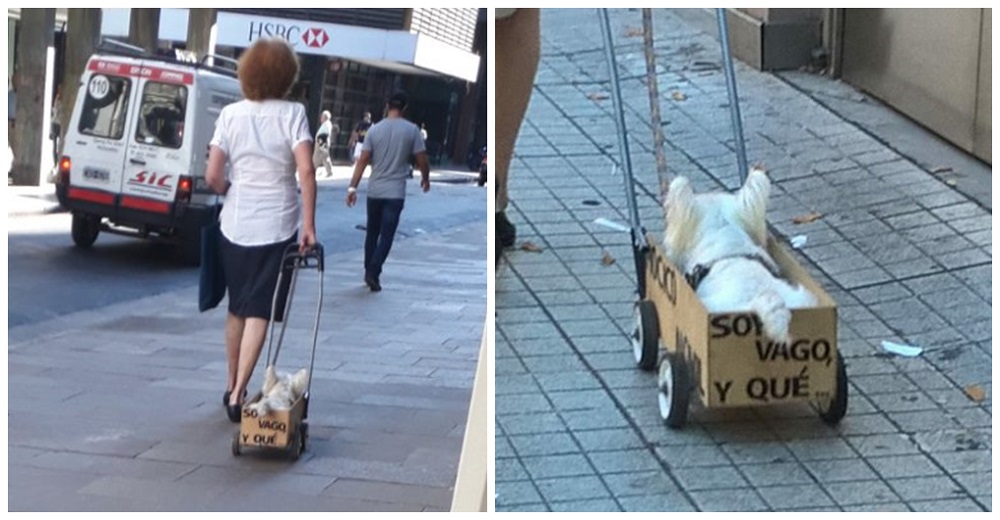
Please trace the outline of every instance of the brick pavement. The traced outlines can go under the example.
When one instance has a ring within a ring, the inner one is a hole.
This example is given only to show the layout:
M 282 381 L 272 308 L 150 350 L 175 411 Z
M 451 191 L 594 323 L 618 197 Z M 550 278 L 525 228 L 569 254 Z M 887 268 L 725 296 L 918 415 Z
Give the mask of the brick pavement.
M 775 76 L 736 65 L 750 161 L 766 163 L 774 183 L 767 217 L 778 239 L 805 233 L 809 242 L 796 256 L 839 305 L 839 338 L 850 382 L 849 414 L 837 428 L 826 427 L 807 406 L 722 411 L 694 409 L 686 429 L 672 432 L 659 421 L 654 375 L 636 370 L 628 337 L 632 327 L 635 284 L 628 235 L 592 224 L 599 216 L 627 222 L 621 177 L 611 173 L 617 145 L 609 98 L 606 69 L 596 13 L 589 9 L 542 12 L 543 53 L 531 103 L 518 143 L 511 175 L 511 219 L 518 227 L 518 239 L 542 246 L 541 254 L 509 249 L 497 279 L 496 409 L 497 511 L 742 510 L 991 510 L 991 213 L 932 174 Z M 659 76 L 670 173 L 688 176 L 697 190 L 735 188 L 738 182 L 718 41 L 668 10 L 654 10 Z M 643 224 L 657 234 L 663 228 L 652 148 L 641 36 L 627 36 L 642 23 L 635 9 L 612 12 Z M 921 345 L 925 353 L 915 358 L 887 357 L 878 346 L 884 340 Z M 823 219 L 795 226 L 791 217 L 817 210 Z M 973 384 L 986 391 L 982 403 L 970 399 L 962 389 Z M 604 250 L 618 261 L 609 267 L 600 262 Z
M 196 286 L 8 330 L 8 507 L 12 510 L 359 510 L 396 511 L 449 509 L 486 309 L 485 221 L 397 242 L 383 278 L 385 291 L 372 295 L 361 282 L 361 252 L 328 255 L 323 311 L 310 405 L 310 446 L 297 463 L 267 454 L 230 455 L 230 444 L 235 426 L 228 421 L 220 402 L 226 369 L 222 339 L 224 308 L 197 314 Z M 278 367 L 307 367 L 317 292 L 313 271 L 302 274 Z M 262 370 L 257 370 L 250 389 L 260 388 Z

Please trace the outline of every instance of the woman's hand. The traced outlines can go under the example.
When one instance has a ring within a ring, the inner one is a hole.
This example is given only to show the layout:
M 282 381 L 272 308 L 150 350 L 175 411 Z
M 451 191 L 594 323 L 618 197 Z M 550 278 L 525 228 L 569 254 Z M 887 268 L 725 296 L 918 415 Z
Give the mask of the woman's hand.
M 314 247 L 316 243 L 316 234 L 314 229 L 310 228 L 303 228 L 299 241 L 300 248 L 299 249 L 300 254 L 303 254 Z

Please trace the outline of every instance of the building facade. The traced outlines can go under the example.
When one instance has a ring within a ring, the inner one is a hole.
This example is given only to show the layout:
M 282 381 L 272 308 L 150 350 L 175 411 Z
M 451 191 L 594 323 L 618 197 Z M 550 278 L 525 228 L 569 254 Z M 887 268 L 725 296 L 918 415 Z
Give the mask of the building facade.
M 256 38 L 274 36 L 286 38 L 300 55 L 302 67 L 291 97 L 307 105 L 314 130 L 318 127 L 319 113 L 328 109 L 340 131 L 333 141 L 333 157 L 348 161 L 347 143 L 352 129 L 367 111 L 376 121 L 382 117 L 385 101 L 395 90 L 405 90 L 411 98 L 407 118 L 427 128 L 427 146 L 433 163 L 443 165 L 463 161 L 469 148 L 483 146 L 486 138 L 485 75 L 485 9 L 469 8 L 427 9 L 217 9 L 210 45 L 218 55 L 237 58 Z M 158 44 L 161 51 L 186 49 L 191 9 L 159 9 Z M 129 37 L 130 9 L 102 8 L 101 36 L 123 40 Z M 62 81 L 67 9 L 56 9 L 54 76 L 57 85 Z M 8 9 L 8 84 L 17 62 L 16 44 L 21 9 Z

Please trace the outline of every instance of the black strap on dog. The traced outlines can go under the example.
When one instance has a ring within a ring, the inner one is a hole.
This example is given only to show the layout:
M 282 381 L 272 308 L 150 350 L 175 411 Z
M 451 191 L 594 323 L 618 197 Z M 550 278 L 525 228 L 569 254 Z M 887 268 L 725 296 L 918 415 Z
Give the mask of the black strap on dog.
M 694 266 L 690 272 L 685 273 L 686 280 L 693 290 L 697 290 L 699 286 L 708 275 L 712 267 L 717 263 L 721 261 L 730 259 L 741 258 L 758 262 L 763 266 L 776 278 L 783 278 L 782 274 L 766 259 L 762 256 L 758 254 L 745 254 L 737 255 L 725 256 L 714 260 L 707 264 L 698 264 Z

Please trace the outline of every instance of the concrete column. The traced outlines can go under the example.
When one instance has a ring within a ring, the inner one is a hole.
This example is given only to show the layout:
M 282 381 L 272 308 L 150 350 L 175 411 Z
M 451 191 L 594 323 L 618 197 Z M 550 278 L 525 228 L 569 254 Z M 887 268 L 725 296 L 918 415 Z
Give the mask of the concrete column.
M 69 8 L 68 14 L 64 64 L 65 70 L 62 84 L 60 114 L 61 138 L 59 142 L 63 144 L 75 104 L 81 78 L 89 58 L 100 41 L 100 31 L 102 20 L 102 10 L 98 8 L 91 9 L 81 8 Z M 63 150 L 59 150 L 60 156 Z
M 193 52 L 199 61 L 206 55 L 214 52 L 211 41 L 211 32 L 212 28 L 216 22 L 217 14 L 217 10 L 213 8 L 189 8 L 188 27 L 186 45 L 186 50 Z
M 17 54 L 17 81 L 15 86 L 17 95 L 16 122 L 13 131 L 15 162 L 13 172 L 13 180 L 15 185 L 39 185 L 41 177 L 43 142 L 48 139 L 47 111 L 51 103 L 51 80 L 46 82 L 47 64 L 51 65 L 49 52 L 54 40 L 55 9 L 22 9 Z
M 485 24 L 478 24 L 475 37 L 474 48 L 480 51 L 480 61 L 476 84 L 467 84 L 460 105 L 460 117 L 457 129 L 457 140 L 452 160 L 464 164 L 470 145 L 475 138 L 477 121 L 479 117 L 480 96 L 486 96 L 486 71 L 487 63 L 484 40 L 486 36 Z
M 160 9 L 138 8 L 130 8 L 129 43 L 143 48 L 151 52 L 157 48 L 158 43 L 159 21 Z
M 322 56 L 310 56 L 303 57 L 301 63 L 302 69 L 300 76 L 308 78 L 309 84 L 307 110 L 307 116 L 313 133 L 317 132 L 319 125 L 319 116 L 323 109 L 324 88 L 326 79 L 327 59 Z

